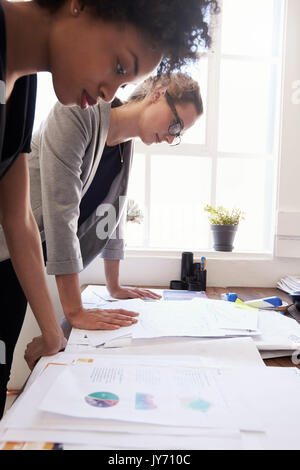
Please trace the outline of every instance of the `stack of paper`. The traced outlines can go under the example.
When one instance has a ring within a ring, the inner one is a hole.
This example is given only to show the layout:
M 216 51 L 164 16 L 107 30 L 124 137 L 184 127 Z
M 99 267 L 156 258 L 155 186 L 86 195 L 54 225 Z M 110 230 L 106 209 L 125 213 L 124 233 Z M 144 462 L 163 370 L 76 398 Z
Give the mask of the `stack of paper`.
M 119 348 L 96 348 L 86 344 L 82 347 L 76 348 L 72 351 L 65 351 L 57 354 L 51 358 L 50 363 L 63 364 L 69 363 L 84 362 L 97 355 L 119 356 L 123 357 L 125 355 L 141 357 L 148 356 L 162 358 L 166 356 L 179 357 L 180 360 L 187 360 L 191 356 L 193 360 L 197 356 L 197 365 L 205 367 L 231 368 L 234 367 L 266 367 L 263 362 L 252 339 L 247 337 L 238 337 L 222 339 L 224 338 L 205 340 L 193 339 L 193 340 L 182 338 L 179 342 L 178 338 L 161 338 L 149 341 L 134 341 L 130 345 Z M 49 357 L 43 357 L 38 363 L 26 383 L 26 388 L 34 382 L 34 381 L 49 363 Z
M 300 291 L 300 275 L 296 275 L 292 276 L 293 275 L 288 275 L 278 281 L 277 286 L 280 289 L 288 293 Z
M 135 311 L 139 313 L 138 322 L 130 327 L 124 327 L 114 331 L 90 330 L 84 331 L 84 335 L 89 339 L 91 345 L 95 346 L 108 345 L 112 340 L 114 342 L 113 346 L 117 346 L 118 338 L 122 342 L 130 339 L 147 339 L 166 337 L 200 337 L 205 338 L 241 336 L 253 336 L 261 334 L 257 327 L 258 321 L 258 311 L 253 309 L 242 309 L 230 302 L 195 298 L 188 301 L 164 301 L 146 302 L 139 299 L 125 300 L 114 302 L 113 308 Z M 74 339 L 71 335 L 71 340 L 74 344 Z M 102 306 L 107 308 L 107 304 Z
M 262 333 L 261 337 L 256 337 L 254 342 L 258 345 L 259 349 L 265 350 L 280 349 L 287 349 L 296 350 L 300 348 L 300 326 L 298 322 L 293 319 L 280 314 L 280 313 L 273 311 L 260 311 L 259 318 L 259 327 Z
M 77 351 L 83 345 L 93 348 L 98 347 L 112 348 L 128 346 L 137 342 L 149 340 L 153 341 L 158 338 L 175 338 L 178 342 L 187 337 L 191 340 L 195 338 L 213 338 L 247 336 L 252 337 L 263 358 L 268 358 L 292 355 L 296 351 L 300 350 L 300 325 L 294 320 L 274 311 L 256 310 L 252 308 L 245 308 L 231 302 L 201 298 L 195 298 L 189 301 L 182 300 L 145 302 L 139 299 L 115 301 L 113 307 L 136 311 L 140 313 L 138 323 L 132 326 L 113 331 L 97 331 L 73 330 L 67 347 L 67 351 Z M 90 306 L 94 308 L 92 293 L 95 292 L 105 298 L 105 292 L 94 289 L 100 286 L 88 286 L 91 287 L 84 299 L 90 299 Z M 112 308 L 112 304 L 108 304 L 104 299 L 101 307 Z
M 65 366 L 50 364 L 26 390 L 9 411 L 3 423 L 1 441 L 41 441 L 60 442 L 77 448 L 138 449 L 240 449 L 249 447 L 254 441 L 257 449 L 299 448 L 298 429 L 300 378 L 298 370 L 282 368 L 248 367 L 227 369 L 198 367 L 197 357 L 185 359 L 167 357 L 159 358 L 134 356 L 125 358 L 109 356 L 104 358 L 87 356 L 70 365 L 70 359 Z
M 88 285 L 81 294 L 83 306 L 86 308 L 101 308 L 107 305 L 107 302 L 115 302 L 118 300 L 110 295 L 106 287 L 97 285 Z M 151 289 L 151 291 L 160 295 L 161 295 L 162 300 L 173 300 L 180 301 L 191 300 L 195 298 L 207 298 L 205 291 L 198 292 L 194 291 L 181 290 L 159 289 Z M 146 298 L 145 301 L 154 301 L 150 298 Z M 115 307 L 110 306 L 111 309 Z

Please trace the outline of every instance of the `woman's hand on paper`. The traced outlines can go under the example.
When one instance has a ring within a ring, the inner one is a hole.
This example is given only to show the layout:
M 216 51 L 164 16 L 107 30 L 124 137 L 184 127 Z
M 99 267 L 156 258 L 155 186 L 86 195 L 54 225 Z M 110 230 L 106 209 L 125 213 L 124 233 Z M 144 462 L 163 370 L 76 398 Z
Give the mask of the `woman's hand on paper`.
M 25 352 L 24 357 L 30 369 L 32 370 L 39 359 L 43 356 L 49 356 L 57 353 L 65 349 L 67 341 L 61 330 L 58 334 L 50 337 L 41 336 L 34 338 L 27 346 Z
M 120 299 L 126 299 L 139 298 L 143 299 L 148 298 L 158 300 L 161 298 L 161 295 L 155 293 L 150 290 L 141 288 L 123 287 L 119 286 L 113 289 L 109 289 L 110 294 L 115 298 Z
M 138 322 L 137 318 L 139 314 L 137 312 L 129 311 L 122 309 L 86 309 L 82 307 L 66 316 L 68 321 L 73 327 L 81 329 L 94 330 L 115 330 L 121 327 L 127 327 Z

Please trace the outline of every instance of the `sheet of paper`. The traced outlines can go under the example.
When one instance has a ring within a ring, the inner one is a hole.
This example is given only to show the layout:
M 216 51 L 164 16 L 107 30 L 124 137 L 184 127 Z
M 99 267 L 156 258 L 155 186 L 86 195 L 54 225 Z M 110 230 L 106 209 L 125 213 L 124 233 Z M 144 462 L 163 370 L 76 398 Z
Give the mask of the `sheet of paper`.
M 299 449 L 298 426 L 298 418 L 300 414 L 299 394 L 300 388 L 300 378 L 299 371 L 291 368 L 244 368 L 237 370 L 224 370 L 220 376 L 220 382 L 225 396 L 227 395 L 232 411 L 238 413 L 242 425 L 247 424 L 248 415 L 259 415 L 266 429 L 266 433 L 246 433 L 249 448 L 259 448 L 272 449 L 276 448 L 289 449 Z M 68 442 L 76 442 L 76 436 L 71 433 L 78 427 L 78 431 L 84 431 L 84 419 L 79 421 L 75 418 L 43 412 L 37 409 L 38 404 L 58 373 L 57 366 L 52 366 L 53 372 L 49 375 L 52 367 L 48 367 L 45 371 L 27 391 L 27 399 L 25 400 L 26 394 L 20 397 L 9 412 L 11 423 L 7 422 L 7 417 L 5 432 L 2 440 L 19 440 L 14 431 L 20 431 L 19 439 L 23 441 L 25 435 L 34 438 L 39 433 L 38 429 L 54 433 L 58 437 L 58 430 L 67 430 L 66 426 L 69 426 L 70 436 Z M 116 437 L 115 446 L 118 442 L 117 436 L 113 433 L 122 432 L 123 438 L 127 423 L 123 423 L 124 427 L 107 427 L 108 421 L 103 421 L 103 431 L 112 432 L 111 438 Z M 90 437 L 84 432 L 80 438 L 85 443 L 100 441 L 95 427 Z M 134 434 L 141 435 L 140 430 L 133 427 L 140 425 L 146 428 L 150 425 L 132 424 L 133 428 L 129 431 Z M 244 404 L 247 411 L 246 418 L 242 410 L 233 406 L 237 402 Z M 151 443 L 151 435 L 144 429 L 145 438 Z M 93 420 L 86 420 L 85 425 L 87 431 Z M 32 414 L 35 408 L 35 419 L 29 417 L 29 408 Z M 41 383 L 40 379 L 44 379 L 48 373 L 48 382 Z M 120 426 L 120 422 L 110 422 L 112 426 Z M 204 432 L 208 429 L 193 428 L 199 432 Z M 40 416 L 43 416 L 43 426 L 39 427 L 41 423 Z M 201 449 L 201 440 L 197 444 Z M 218 444 L 211 448 L 219 448 Z M 234 432 L 231 428 L 228 433 Z M 39 434 L 41 438 L 45 434 Z
M 278 281 L 277 286 L 280 289 L 288 293 L 300 291 L 300 276 L 298 275 L 288 275 Z
M 232 428 L 233 422 L 232 417 L 222 396 L 222 392 L 218 387 L 218 370 L 170 366 L 137 365 L 118 361 L 110 361 L 106 360 L 104 365 L 78 365 L 71 367 L 66 367 L 58 377 L 41 403 L 39 408 L 44 411 L 85 418 L 97 419 L 108 419 L 176 426 L 203 427 L 215 427 Z
M 163 293 L 163 300 L 169 300 L 167 301 L 176 300 L 191 300 L 195 298 L 207 298 L 205 291 L 199 291 L 201 292 L 182 290 L 175 290 L 171 289 L 169 290 L 164 290 Z
M 264 448 L 269 449 L 299 449 L 300 447 L 298 427 L 299 429 L 300 403 L 299 399 L 300 391 L 300 374 L 298 369 L 282 367 L 266 367 L 268 368 L 244 369 L 240 369 L 240 379 L 234 385 L 236 374 L 239 373 L 237 369 L 222 371 L 224 394 L 226 389 L 230 399 L 244 405 L 242 409 L 247 409 L 246 421 L 249 414 L 255 414 L 259 415 L 266 429 Z M 243 420 L 243 410 L 238 417 Z
M 101 308 L 102 305 L 106 305 L 108 301 L 112 301 L 115 300 L 109 293 L 105 286 L 89 285 L 84 289 L 81 295 L 83 306 L 86 308 Z
M 244 337 L 240 338 L 198 339 L 192 339 L 182 338 L 179 340 L 175 338 L 170 338 L 151 340 L 141 340 L 135 341 L 128 347 L 113 350 L 111 349 L 107 350 L 103 349 L 99 350 L 99 355 L 111 354 L 118 355 L 148 355 L 151 357 L 161 358 L 165 355 L 174 355 L 179 356 L 183 359 L 187 356 L 193 356 L 193 360 L 198 366 L 207 367 L 237 367 L 241 366 L 250 367 L 265 366 L 252 338 Z
M 58 431 L 68 431 L 70 435 L 74 432 L 83 431 L 88 432 L 92 431 L 95 433 L 92 437 L 86 436 L 82 442 L 99 442 L 100 435 L 96 433 L 128 433 L 142 435 L 147 435 L 150 443 L 151 436 L 155 435 L 166 436 L 184 436 L 228 438 L 232 437 L 236 437 L 238 433 L 236 429 L 213 429 L 194 427 L 178 427 L 158 426 L 149 424 L 103 420 L 99 421 L 88 419 L 81 419 L 39 411 L 38 406 L 55 379 L 62 371 L 61 367 L 53 364 L 45 368 L 43 372 L 20 397 L 10 410 L 6 416 L 5 429 L 10 430 L 20 430 L 23 434 L 24 440 L 24 430 L 26 430 L 26 436 L 35 439 L 33 432 L 45 431 L 56 432 L 56 440 L 60 440 Z M 18 434 L 10 434 L 9 439 L 19 440 Z M 66 438 L 62 442 L 77 442 L 74 434 L 70 441 Z M 48 435 L 40 434 L 40 439 L 51 440 Z M 132 361 L 136 362 L 138 358 L 132 356 Z M 141 363 L 145 362 L 145 358 L 141 358 Z M 8 438 L 6 434 L 3 439 L 4 441 Z M 176 362 L 180 365 L 180 357 Z M 111 434 L 113 438 L 117 438 L 115 434 Z M 68 357 L 68 361 L 71 362 L 71 357 Z M 193 359 L 188 360 L 193 364 Z M 150 357 L 148 363 L 151 364 Z
M 139 299 L 119 301 L 114 304 L 114 307 L 135 311 L 139 313 L 138 323 L 130 327 L 122 328 L 116 331 L 87 331 L 86 333 L 92 345 L 104 344 L 119 336 L 130 335 L 136 339 L 147 338 L 170 337 L 218 337 L 250 335 L 258 334 L 257 325 L 257 311 L 253 309 L 242 309 L 235 307 L 233 303 L 222 301 L 214 301 L 207 299 L 195 299 L 188 301 L 167 301 L 145 302 Z
M 138 355 L 146 355 L 158 357 L 164 355 L 179 355 L 183 356 L 190 355 L 196 355 L 198 366 L 211 367 L 219 367 L 256 366 L 265 366 L 252 338 L 245 337 L 209 339 L 197 338 L 174 338 L 162 338 L 139 340 L 134 340 L 128 345 L 121 348 L 109 348 L 74 345 L 68 346 L 67 352 L 75 357 L 79 354 L 102 355 Z
M 26 383 L 25 391 L 50 364 L 71 364 L 80 361 L 94 361 L 99 356 L 132 356 L 139 360 L 145 360 L 147 355 L 151 360 L 162 359 L 166 356 L 170 359 L 174 356 L 180 356 L 180 360 L 186 360 L 186 356 L 195 366 L 222 368 L 245 366 L 246 367 L 266 367 L 264 364 L 252 338 L 244 337 L 240 338 L 197 339 L 193 338 L 161 338 L 149 340 L 136 340 L 128 346 L 121 348 L 108 349 L 85 346 L 73 346 L 74 350 L 71 352 L 64 351 L 55 355 L 41 358 L 35 367 Z
M 88 336 L 89 343 L 94 347 L 107 345 L 113 347 L 120 347 L 126 345 L 128 345 L 128 341 L 131 342 L 132 336 L 132 327 L 123 327 L 117 330 L 84 330 L 86 335 Z M 125 338 L 125 344 L 124 340 Z
M 105 286 L 93 285 L 88 285 L 84 290 L 81 295 L 82 300 L 84 308 L 115 308 L 111 304 L 119 300 L 110 295 L 110 294 Z M 163 296 L 164 290 L 162 289 L 150 289 L 151 291 Z
M 300 349 L 300 326 L 297 321 L 283 315 L 278 312 L 262 310 L 259 312 L 258 327 L 262 334 L 254 339 L 255 343 L 259 350 L 292 350 L 292 351 Z
M 293 351 L 300 348 L 300 325 L 294 320 L 273 311 L 256 311 L 232 309 L 233 303 L 229 302 L 206 299 L 206 306 L 202 302 L 201 309 L 202 313 L 200 321 L 195 315 L 195 311 L 190 315 L 191 319 L 190 325 L 192 325 L 195 336 L 209 337 L 236 336 L 252 336 L 257 346 L 260 351 L 285 351 Z M 180 313 L 180 307 L 174 306 L 174 313 L 170 327 L 170 313 L 164 311 L 164 302 L 155 302 L 155 308 L 149 309 L 149 303 L 127 303 L 127 309 L 140 310 L 143 314 L 136 328 L 131 328 L 120 335 L 114 332 L 110 333 L 105 332 L 105 339 L 100 332 L 85 332 L 81 336 L 81 344 L 90 344 L 94 346 L 105 343 L 109 346 L 110 340 L 128 334 L 135 338 L 156 338 L 162 336 L 178 336 L 177 326 L 181 325 L 185 320 L 185 314 Z M 180 329 L 182 336 L 190 336 L 190 329 L 183 325 Z M 69 345 L 79 343 L 80 333 L 77 339 L 72 336 Z M 119 308 L 126 308 L 122 302 L 113 304 Z M 102 295 L 105 299 L 105 288 L 101 287 Z M 100 286 L 89 286 L 89 288 L 100 288 Z M 185 307 L 185 313 L 189 312 L 189 307 Z M 212 315 L 207 314 L 208 309 Z M 248 332 L 244 328 L 252 330 Z
M 88 285 L 82 293 L 82 300 L 86 307 L 87 308 L 92 308 L 92 306 L 102 305 L 108 301 L 118 300 L 110 295 L 106 287 L 97 285 Z M 161 295 L 163 300 L 190 300 L 194 298 L 207 298 L 205 291 L 198 292 L 192 291 L 183 290 L 163 289 L 148 289 L 153 292 Z
M 241 310 L 240 305 L 235 303 L 221 300 L 207 299 L 205 301 L 197 299 L 193 302 L 198 303 L 200 307 L 202 304 L 206 303 L 209 313 L 213 315 L 217 326 L 220 328 L 236 330 L 246 330 L 253 331 L 257 330 L 258 326 L 258 311 L 250 308 L 242 308 Z
M 178 436 L 137 434 L 103 433 L 59 431 L 52 430 L 42 431 L 22 429 L 18 430 L 7 430 L 4 436 L 6 441 L 20 442 L 24 441 L 24 434 L 29 441 L 62 442 L 65 444 L 72 444 L 76 443 L 85 445 L 85 450 L 90 449 L 134 449 L 149 449 L 162 450 L 169 449 L 174 450 L 178 449 L 195 450 L 212 450 L 216 449 L 223 450 L 242 450 L 241 444 L 242 442 L 240 433 L 237 433 L 225 436 L 212 435 L 194 436 Z M 64 449 L 68 448 L 64 445 Z
M 72 328 L 71 333 L 68 340 L 68 344 L 71 345 L 91 345 L 91 343 L 87 334 L 87 330 L 78 329 L 76 328 Z
M 218 337 L 237 334 L 250 334 L 251 331 L 255 332 L 257 323 L 257 312 L 242 311 L 236 308 L 228 302 L 218 301 L 211 301 L 208 299 L 194 299 L 190 301 L 175 301 L 169 302 L 163 301 L 155 303 L 154 305 L 148 304 L 141 305 L 140 310 L 139 322 L 133 327 L 133 338 L 145 338 L 165 336 Z

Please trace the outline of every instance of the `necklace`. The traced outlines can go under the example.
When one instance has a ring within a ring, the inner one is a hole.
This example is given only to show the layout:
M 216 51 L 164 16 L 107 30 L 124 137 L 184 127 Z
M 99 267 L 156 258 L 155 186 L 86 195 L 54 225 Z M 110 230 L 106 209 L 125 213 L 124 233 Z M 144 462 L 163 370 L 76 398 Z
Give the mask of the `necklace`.
M 122 144 L 119 144 L 119 149 L 121 161 L 122 164 L 124 161 L 124 144 L 122 148 Z

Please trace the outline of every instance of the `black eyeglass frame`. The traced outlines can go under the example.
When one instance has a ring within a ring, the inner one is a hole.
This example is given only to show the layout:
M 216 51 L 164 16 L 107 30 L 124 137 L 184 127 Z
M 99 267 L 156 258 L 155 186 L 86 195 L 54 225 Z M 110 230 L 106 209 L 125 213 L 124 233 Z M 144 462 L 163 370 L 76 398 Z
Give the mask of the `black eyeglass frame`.
M 172 136 L 177 138 L 178 142 L 174 143 L 173 144 L 173 145 L 177 145 L 181 142 L 181 138 L 180 134 L 184 127 L 183 123 L 178 114 L 172 98 L 168 92 L 166 90 L 165 94 L 167 102 L 171 109 L 176 119 L 174 123 L 170 124 L 169 128 L 168 129 L 168 133 Z M 177 127 L 175 132 L 173 129 L 176 127 L 174 126 L 179 126 L 179 131 Z

